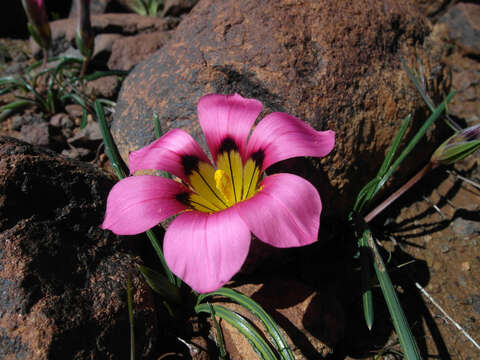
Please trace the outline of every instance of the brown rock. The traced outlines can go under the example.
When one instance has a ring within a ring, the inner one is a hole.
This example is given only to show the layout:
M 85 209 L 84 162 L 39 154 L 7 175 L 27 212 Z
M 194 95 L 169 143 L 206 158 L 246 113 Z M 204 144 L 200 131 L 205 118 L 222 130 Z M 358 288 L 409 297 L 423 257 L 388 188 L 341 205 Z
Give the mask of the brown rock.
M 83 109 L 81 105 L 77 104 L 69 104 L 65 106 L 65 110 L 72 118 L 76 118 L 81 117 L 83 113 Z
M 166 31 L 173 28 L 178 24 L 178 20 L 174 19 L 164 19 L 156 17 L 147 17 L 134 14 L 125 14 L 107 13 L 109 14 L 91 15 L 91 21 L 95 34 L 111 33 L 125 35 L 133 35 L 144 32 Z M 53 45 L 52 54 L 57 55 L 68 49 L 74 42 L 76 27 L 76 19 L 69 18 L 54 21 L 50 23 Z M 32 53 L 36 56 L 42 51 L 37 44 L 31 39 L 30 45 Z
M 137 243 L 121 240 L 99 228 L 104 214 L 106 196 L 113 183 L 94 165 L 69 160 L 55 153 L 6 137 L 0 138 L 0 351 L 2 359 L 46 360 L 51 359 L 123 359 L 129 352 L 129 325 L 125 290 L 127 278 L 131 278 L 134 285 L 135 324 L 140 327 L 136 333 L 136 344 L 139 358 L 151 357 L 152 345 L 157 339 L 151 290 L 142 282 L 134 264 L 139 261 L 133 246 Z
M 39 122 L 37 123 L 27 124 L 21 127 L 21 131 L 20 138 L 25 141 L 31 144 L 36 145 L 44 146 L 48 147 L 50 144 L 50 127 L 49 123 L 45 122 Z
M 436 15 L 442 10 L 443 10 L 446 5 L 451 1 L 449 0 L 415 0 L 415 4 L 419 9 L 425 16 L 432 17 Z
M 114 42 L 123 36 L 119 34 L 107 33 L 103 33 L 105 34 L 100 34 L 95 37 L 93 57 L 94 58 L 97 56 L 104 56 L 109 57 L 112 51 L 112 47 Z
M 322 358 L 331 353 L 332 347 L 340 341 L 344 333 L 345 319 L 343 308 L 331 295 L 324 293 L 320 294 L 292 278 L 280 278 L 272 276 L 257 283 L 250 283 L 235 287 L 235 290 L 251 298 L 262 306 L 267 313 L 272 316 L 281 329 L 296 359 L 309 359 Z M 227 350 L 231 360 L 250 359 L 255 359 L 256 355 L 247 339 L 233 327 L 223 320 L 219 320 Z M 234 303 L 215 302 L 215 304 L 222 305 L 240 314 L 252 322 L 257 328 L 263 331 L 264 327 L 256 317 L 243 307 Z M 214 333 L 211 338 L 216 338 Z M 210 331 L 215 332 L 214 327 Z
M 165 31 L 137 35 L 135 36 L 123 37 L 115 41 L 112 47 L 112 53 L 108 62 L 108 67 L 113 70 L 129 70 L 139 62 L 147 58 L 163 46 L 170 38 L 170 33 Z
M 99 127 L 98 122 L 91 121 L 82 129 L 78 130 L 74 137 L 71 138 L 67 141 L 72 145 L 78 147 L 84 147 L 89 148 L 93 147 L 96 148 L 100 144 L 102 140 L 102 136 Z
M 86 86 L 87 91 L 96 98 L 101 98 L 114 100 L 117 97 L 121 82 L 117 75 L 112 76 L 102 77 L 95 80 L 89 81 Z
M 162 14 L 163 17 L 168 16 L 179 16 L 190 11 L 195 5 L 198 1 L 199 0 L 166 0 L 163 7 Z
M 239 93 L 243 96 L 257 98 L 264 104 L 265 112 L 284 111 L 303 119 L 318 130 L 333 129 L 336 133 L 336 149 L 328 156 L 318 161 L 295 160 L 284 163 L 283 168 L 304 175 L 317 186 L 324 201 L 324 214 L 344 216 L 352 207 L 356 194 L 376 173 L 403 118 L 409 114 L 417 115 L 414 121 L 416 128 L 424 119 L 425 105 L 400 65 L 399 56 L 403 57 L 410 66 L 416 66 L 418 56 L 424 60 L 427 78 L 434 75 L 429 71 L 439 63 L 431 46 L 426 54 L 422 46 L 429 30 L 423 19 L 410 2 L 364 0 L 353 2 L 348 1 L 304 0 L 301 6 L 293 6 L 290 0 L 273 1 L 229 0 L 221 4 L 208 0 L 201 0 L 175 31 L 170 42 L 151 57 L 134 68 L 123 84 L 112 126 L 112 132 L 123 158 L 127 160 L 128 153 L 154 141 L 152 115 L 157 111 L 164 131 L 177 127 L 184 128 L 205 146 L 196 113 L 196 105 L 201 96 L 210 93 Z M 424 164 L 433 149 L 434 132 L 430 132 L 427 139 L 430 146 L 426 146 L 402 168 L 412 172 Z
M 439 22 L 446 24 L 450 39 L 470 53 L 480 55 L 480 4 L 468 3 L 458 3 L 451 7 L 446 14 L 439 19 Z

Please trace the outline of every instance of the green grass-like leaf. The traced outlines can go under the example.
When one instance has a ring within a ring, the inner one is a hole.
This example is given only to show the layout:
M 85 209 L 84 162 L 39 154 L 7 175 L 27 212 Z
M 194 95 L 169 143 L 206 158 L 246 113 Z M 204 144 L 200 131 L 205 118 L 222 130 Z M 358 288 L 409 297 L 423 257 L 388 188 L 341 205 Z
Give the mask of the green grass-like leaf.
M 374 260 L 374 268 L 392 320 L 396 332 L 406 360 L 421 360 L 421 355 L 404 313 L 397 295 L 387 271 L 384 263 L 371 234 L 370 230 L 366 229 L 362 235 L 368 243 L 372 252 Z
M 123 77 L 124 76 L 128 75 L 128 71 L 118 70 L 111 70 L 107 71 L 98 71 L 88 75 L 84 76 L 83 79 L 87 81 L 91 81 L 104 77 L 115 75 Z
M 123 179 L 127 176 L 124 168 L 123 163 L 119 155 L 115 145 L 109 129 L 107 125 L 103 108 L 100 102 L 97 99 L 94 103 L 94 108 L 104 143 L 105 147 L 105 152 L 111 163 L 115 173 L 119 179 Z
M 132 279 L 128 278 L 127 283 L 127 294 L 128 312 L 129 316 L 130 336 L 130 360 L 135 360 L 135 345 L 134 324 L 133 303 L 132 285 L 131 280 Z
M 149 286 L 156 292 L 166 299 L 170 303 L 174 303 L 178 304 L 181 303 L 181 298 L 179 288 L 166 277 L 162 274 L 148 267 L 141 265 L 137 265 L 140 271 L 144 277 Z
M 218 290 L 207 294 L 203 294 L 198 297 L 197 303 L 201 302 L 207 298 L 215 295 L 222 296 L 234 301 L 248 310 L 258 318 L 262 322 L 266 329 L 282 359 L 289 360 L 294 360 L 293 354 L 279 327 L 270 315 L 256 302 L 252 299 L 240 293 L 228 288 L 221 288 Z
M 255 329 L 252 324 L 240 315 L 220 305 L 199 304 L 195 306 L 195 311 L 198 313 L 206 313 L 211 314 L 210 307 L 211 305 L 213 307 L 215 314 L 227 322 L 238 330 L 243 335 L 247 338 L 255 352 L 264 360 L 273 360 L 277 359 L 276 355 L 268 344 L 263 338 Z
M 222 332 L 218 323 L 216 319 L 215 312 L 215 311 L 212 305 L 208 302 L 209 310 L 210 310 L 211 318 L 214 324 L 214 326 L 216 330 L 217 336 L 217 341 L 221 360 L 226 360 L 227 358 Z
M 160 261 L 167 275 L 169 282 L 179 287 L 180 287 L 181 283 L 181 281 L 174 276 L 174 275 L 169 268 L 165 260 L 162 248 L 153 230 L 151 229 L 145 232 L 155 250 Z
M 444 101 L 437 107 L 394 162 L 393 159 L 410 122 L 410 115 L 404 120 L 400 129 L 396 135 L 388 152 L 375 178 L 364 186 L 357 197 L 351 217 L 358 216 L 362 213 L 366 205 L 368 205 L 381 188 L 388 180 L 395 170 L 399 167 L 402 162 L 418 143 L 427 130 L 445 109 L 446 105 L 453 97 L 455 93 L 451 92 Z M 402 347 L 405 353 L 413 353 L 411 349 L 419 350 L 412 336 L 407 336 L 411 332 L 407 324 L 400 320 L 405 317 L 402 309 L 394 291 L 395 299 L 392 296 L 392 292 L 388 284 L 393 288 L 388 274 L 384 271 L 378 271 L 378 261 L 374 261 L 374 265 L 377 277 L 381 275 L 382 279 L 379 278 L 384 296 L 389 296 L 387 303 L 390 313 L 394 313 L 397 319 L 395 324 L 397 332 L 401 332 L 403 338 Z M 369 253 L 374 250 L 363 234 L 358 241 L 361 256 L 362 268 L 362 279 L 364 290 L 362 296 L 362 300 L 365 320 L 369 330 L 373 325 L 374 316 L 372 296 L 369 284 L 370 274 L 370 258 Z M 397 331 L 397 326 L 400 327 Z

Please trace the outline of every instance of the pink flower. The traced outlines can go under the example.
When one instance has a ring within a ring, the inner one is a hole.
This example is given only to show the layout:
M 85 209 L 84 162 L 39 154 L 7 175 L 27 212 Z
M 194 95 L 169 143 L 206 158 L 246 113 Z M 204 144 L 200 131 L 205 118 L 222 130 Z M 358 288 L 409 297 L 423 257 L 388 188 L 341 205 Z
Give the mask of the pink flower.
M 191 136 L 179 129 L 172 130 L 151 144 L 129 155 L 131 173 L 144 169 L 164 170 L 178 177 L 182 182 L 155 176 L 134 176 L 123 179 L 113 187 L 108 197 L 106 215 L 102 228 L 124 235 L 141 233 L 169 217 L 179 214 L 168 227 L 164 240 L 164 255 L 169 268 L 195 290 L 201 293 L 213 291 L 225 284 L 242 266 L 248 253 L 252 233 L 262 241 L 280 248 L 308 245 L 317 240 L 322 205 L 319 195 L 314 186 L 304 179 L 295 175 L 283 173 L 262 177 L 264 170 L 278 161 L 299 156 L 326 156 L 334 147 L 334 135 L 332 131 L 317 131 L 296 118 L 285 113 L 271 113 L 258 123 L 248 138 L 251 129 L 263 106 L 258 100 L 244 98 L 239 95 L 223 95 L 211 94 L 201 98 L 198 104 L 198 115 L 215 167 Z

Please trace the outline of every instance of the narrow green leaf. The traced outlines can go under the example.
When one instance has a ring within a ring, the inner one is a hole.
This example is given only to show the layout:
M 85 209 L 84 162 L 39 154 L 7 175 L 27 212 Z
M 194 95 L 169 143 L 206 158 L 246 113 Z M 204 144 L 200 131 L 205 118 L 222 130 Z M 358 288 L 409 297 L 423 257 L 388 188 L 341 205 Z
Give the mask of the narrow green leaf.
M 420 352 L 410 328 L 408 322 L 401 306 L 397 295 L 387 271 L 385 265 L 376 245 L 370 230 L 366 229 L 363 234 L 372 252 L 374 260 L 374 268 L 378 279 L 396 332 L 406 360 L 421 360 Z
M 393 158 L 397 151 L 401 141 L 406 132 L 411 119 L 409 114 L 402 123 L 401 127 L 397 133 L 387 154 L 383 162 L 375 179 L 378 181 L 375 187 L 371 187 L 367 193 L 365 197 L 365 201 L 360 211 L 363 210 L 363 206 L 370 202 L 378 191 L 378 184 L 387 171 L 391 165 Z
M 377 189 L 377 185 L 386 172 L 390 166 L 394 156 L 397 151 L 401 141 L 407 130 L 411 120 L 411 116 L 409 114 L 403 121 L 401 126 L 395 137 L 379 170 L 375 178 L 365 185 L 359 193 L 357 197 L 356 202 L 354 206 L 353 211 L 358 212 L 362 212 L 363 208 L 371 201 L 375 194 Z
M 268 344 L 249 322 L 240 315 L 220 305 L 212 305 L 216 315 L 224 320 L 237 329 L 240 333 L 246 337 L 252 346 L 252 347 L 263 360 L 272 360 L 277 359 L 274 353 Z M 194 307 L 197 314 L 202 312 L 210 314 L 210 307 L 206 304 L 200 304 Z
M 407 155 L 411 152 L 416 145 L 424 135 L 428 129 L 441 114 L 444 110 L 447 103 L 452 99 L 456 92 L 452 90 L 447 97 L 435 110 L 425 122 L 396 160 L 385 173 L 384 175 L 378 184 L 376 190 L 373 195 L 375 195 L 378 191 L 385 183 L 390 177 L 393 173 L 403 161 Z
M 105 152 L 109 159 L 116 174 L 119 179 L 122 179 L 126 177 L 126 173 L 123 169 L 122 162 L 120 157 L 116 149 L 114 142 L 107 125 L 103 109 L 101 104 L 97 99 L 94 103 L 94 107 L 97 119 L 100 129 L 105 147 Z
M 365 321 L 368 328 L 370 331 L 372 329 L 374 320 L 374 314 L 372 294 L 371 285 L 371 275 L 370 270 L 371 258 L 370 253 L 371 253 L 365 234 L 359 239 L 359 244 L 360 258 L 362 270 L 362 303 Z
M 132 279 L 128 278 L 127 283 L 127 294 L 128 312 L 129 316 L 130 334 L 130 358 L 131 360 L 135 360 L 135 345 L 134 324 L 133 304 L 133 300 L 132 287 L 131 280 Z
M 137 265 L 137 266 L 144 277 L 149 286 L 156 292 L 162 296 L 170 303 L 180 304 L 182 301 L 180 293 L 179 288 L 170 282 L 167 277 L 160 273 L 148 267 L 141 265 Z
M 377 176 L 382 177 L 386 172 L 390 166 L 393 160 L 393 158 L 397 151 L 401 141 L 405 134 L 411 121 L 411 115 L 409 114 L 403 121 L 401 126 L 395 137 L 382 165 L 381 166 Z
M 80 124 L 80 129 L 84 129 L 87 125 L 88 121 L 88 113 L 86 109 L 84 108 L 83 107 L 81 123 Z
M 426 93 L 423 87 L 415 76 L 407 65 L 404 59 L 400 57 L 400 60 L 402 67 L 407 74 L 407 75 L 414 85 L 420 94 L 424 101 L 432 112 L 436 109 L 433 103 L 429 97 Z
M 159 119 L 158 113 L 155 110 L 153 114 L 154 127 L 154 131 L 156 139 L 159 139 L 163 134 L 163 133 Z
M 107 71 L 98 71 L 83 77 L 84 80 L 89 81 L 95 80 L 100 78 L 103 77 L 115 75 L 120 76 L 124 76 L 128 75 L 128 71 L 118 70 L 111 70 Z
M 37 104 L 36 103 L 35 101 L 28 99 L 23 99 L 21 100 L 15 101 L 8 104 L 4 105 L 0 107 L 0 112 L 2 112 L 8 110 L 18 110 L 26 106 L 33 105 Z
M 225 350 L 225 346 L 221 329 L 216 319 L 215 312 L 213 306 L 208 302 L 207 302 L 210 312 L 213 323 L 216 330 L 217 336 L 217 341 L 219 349 L 220 357 L 222 360 L 226 360 L 227 355 Z
M 165 260 L 161 245 L 152 229 L 146 231 L 146 233 L 151 243 L 155 250 L 164 269 L 171 284 L 173 284 L 180 288 L 181 283 L 180 279 L 176 279 L 176 278 L 169 268 Z
M 234 301 L 251 312 L 262 322 L 276 347 L 277 350 L 283 359 L 289 360 L 293 360 L 294 358 L 293 354 L 279 327 L 268 313 L 256 302 L 252 299 L 240 293 L 228 288 L 220 288 L 219 290 L 205 294 L 200 295 L 197 300 L 198 304 L 208 297 L 217 295 L 225 297 Z

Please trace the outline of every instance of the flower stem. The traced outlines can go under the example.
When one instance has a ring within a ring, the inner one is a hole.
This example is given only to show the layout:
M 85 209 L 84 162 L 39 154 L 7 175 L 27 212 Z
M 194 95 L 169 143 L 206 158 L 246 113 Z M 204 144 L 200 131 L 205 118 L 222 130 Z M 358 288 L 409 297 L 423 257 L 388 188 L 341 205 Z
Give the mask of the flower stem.
M 46 48 L 42 48 L 43 60 L 42 68 L 46 68 L 48 59 L 48 52 Z
M 421 179 L 431 170 L 437 167 L 439 165 L 430 162 L 426 165 L 415 175 L 407 182 L 395 192 L 391 195 L 379 205 L 372 210 L 371 212 L 366 215 L 364 219 L 367 224 L 372 220 L 393 202 L 414 185 Z
M 90 58 L 88 57 L 84 57 L 82 64 L 80 75 L 80 77 L 82 77 L 86 74 L 87 68 Z

